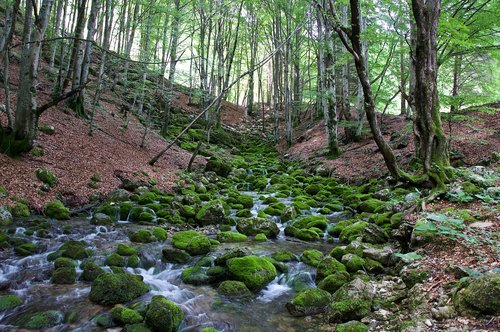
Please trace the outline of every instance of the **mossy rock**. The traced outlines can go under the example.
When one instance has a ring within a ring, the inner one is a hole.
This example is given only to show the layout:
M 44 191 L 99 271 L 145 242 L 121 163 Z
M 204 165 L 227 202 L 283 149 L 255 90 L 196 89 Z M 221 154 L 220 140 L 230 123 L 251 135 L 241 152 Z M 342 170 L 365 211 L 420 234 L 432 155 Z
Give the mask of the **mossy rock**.
M 313 288 L 311 289 L 306 289 L 297 294 L 291 301 L 286 304 L 287 309 L 291 315 L 296 317 L 316 315 L 325 312 L 327 308 L 331 301 L 331 294 L 324 290 L 317 288 Z
M 155 193 L 151 191 L 145 191 L 147 192 L 143 192 L 137 199 L 138 204 L 143 205 L 145 205 L 153 203 L 157 201 L 159 201 L 158 195 Z
M 126 245 L 126 244 L 121 243 L 119 244 L 118 245 L 116 251 L 117 254 L 121 256 L 128 256 L 137 255 L 138 253 L 137 249 L 135 247 Z
M 327 229 L 328 221 L 325 216 L 309 216 L 300 219 L 296 221 L 291 225 L 299 229 L 309 229 L 314 227 L 315 228 L 322 229 L 320 230 L 325 231 Z
M 167 238 L 168 234 L 166 230 L 160 227 L 154 227 L 151 231 L 151 232 L 155 238 L 159 241 L 165 241 Z
M 54 262 L 54 268 L 57 269 L 64 267 L 74 267 L 76 266 L 76 262 L 72 259 L 65 257 L 58 257 Z
M 331 294 L 335 293 L 339 288 L 350 281 L 350 274 L 344 271 L 339 271 L 326 277 L 318 283 L 318 288 L 322 289 L 329 292 Z
M 142 322 L 144 319 L 142 315 L 138 312 L 132 309 L 127 308 L 121 305 L 115 305 L 111 311 L 111 314 L 112 320 L 120 325 L 135 324 Z
M 321 251 L 314 249 L 310 249 L 304 251 L 301 256 L 300 259 L 303 263 L 316 267 L 317 267 L 324 257 L 323 253 Z
M 357 272 L 359 270 L 363 270 L 363 268 L 366 263 L 364 259 L 354 254 L 347 254 L 342 257 L 342 262 L 346 267 L 347 271 L 351 273 Z
M 468 181 L 461 183 L 462 190 L 467 194 L 471 195 L 475 195 L 480 193 L 481 191 L 481 189 L 479 188 L 473 183 L 469 181 Z
M 242 209 L 244 210 L 239 210 L 236 214 L 237 217 L 242 218 L 248 218 L 252 217 L 252 212 L 248 209 Z
M 98 276 L 93 282 L 89 296 L 89 298 L 92 302 L 103 305 L 111 305 L 118 304 L 130 301 L 148 292 L 148 287 L 142 280 L 142 276 L 123 273 L 117 274 L 105 273 Z
M 106 273 L 102 268 L 93 261 L 86 261 L 82 263 L 80 267 L 83 271 L 80 277 L 81 280 L 93 282 L 99 275 Z
M 358 321 L 351 321 L 346 323 L 340 324 L 336 326 L 336 332 L 367 332 L 368 330 L 368 326 Z
M 368 223 L 363 221 L 359 221 L 345 227 L 341 232 L 339 236 L 339 239 L 344 242 L 351 242 L 357 238 L 363 235 L 364 229 L 368 224 Z
M 79 260 L 87 258 L 91 256 L 93 252 L 89 249 L 86 249 L 86 245 L 83 241 L 67 240 L 58 250 L 59 256 L 64 257 L 70 258 L 75 260 Z
M 296 259 L 295 255 L 291 252 L 287 250 L 283 249 L 281 249 L 274 253 L 273 253 L 271 257 L 275 260 L 279 262 L 286 262 L 295 261 Z
M 38 330 L 45 329 L 53 327 L 62 323 L 64 319 L 64 313 L 60 311 L 52 310 L 40 312 L 32 313 L 25 313 L 15 320 L 13 325 L 22 328 L 32 330 Z
M 137 323 L 135 324 L 131 324 L 125 325 L 123 331 L 126 332 L 151 332 L 153 331 L 149 328 L 143 323 Z
M 254 236 L 258 234 L 264 234 L 268 238 L 275 238 L 279 235 L 280 230 L 276 223 L 270 220 L 264 218 L 256 217 L 250 218 L 244 218 L 237 221 L 236 229 L 241 233 L 250 236 Z
M 214 279 L 207 275 L 207 269 L 203 268 L 199 266 L 193 266 L 195 267 L 190 267 L 183 270 L 181 274 L 181 279 L 184 283 L 188 284 L 197 285 L 207 285 L 212 283 Z
M 217 199 L 218 200 L 213 200 L 203 205 L 196 215 L 196 220 L 203 225 L 211 224 L 215 224 L 222 223 L 225 219 L 229 212 L 229 208 L 227 204 L 223 200 Z
M 161 295 L 155 295 L 147 307 L 145 317 L 145 321 L 148 327 L 154 332 L 176 332 L 184 317 L 184 314 L 181 308 Z
M 52 283 L 57 284 L 74 284 L 77 276 L 75 267 L 61 267 L 53 271 L 51 279 Z
M 418 283 L 422 283 L 430 277 L 430 272 L 427 270 L 422 270 L 410 268 L 408 269 L 404 269 L 400 274 L 403 281 L 407 287 L 409 289 L 410 289 Z
M 336 246 L 338 247 L 334 247 L 330 252 L 330 256 L 340 261 L 342 260 L 342 258 L 346 253 L 345 247 L 344 247 Z
M 38 168 L 35 173 L 37 178 L 42 182 L 50 187 L 56 186 L 57 182 L 57 178 L 54 173 L 53 174 L 50 170 L 43 168 Z
M 227 264 L 230 273 L 235 279 L 243 282 L 250 290 L 255 291 L 262 289 L 277 276 L 277 271 L 273 264 L 267 259 L 254 256 L 247 256 L 243 257 L 228 259 Z
M 133 232 L 129 233 L 129 237 L 132 242 L 141 243 L 149 243 L 157 241 L 157 238 L 148 230 L 146 230 L 142 229 L 144 230 L 140 230 Z
M 319 282 L 328 276 L 337 273 L 337 272 L 346 271 L 346 266 L 334 258 L 332 257 L 327 257 L 320 261 L 320 262 L 317 267 L 316 281 Z
M 489 315 L 498 316 L 500 313 L 500 274 L 496 273 L 484 273 L 478 277 L 470 280 L 470 282 L 468 286 L 458 291 L 454 298 L 454 303 L 457 311 L 462 312 L 474 312 L 474 311 Z
M 64 206 L 63 203 L 58 200 L 57 200 L 49 202 L 45 206 L 43 212 L 45 216 L 49 218 L 53 218 L 59 220 L 68 220 L 70 217 L 70 213 L 69 209 Z
M 306 241 L 316 241 L 320 239 L 320 235 L 315 231 L 312 229 L 299 229 L 295 227 L 291 226 L 287 226 L 284 231 L 286 236 L 295 237 L 301 240 Z
M 307 186 L 306 186 L 304 190 L 307 194 L 315 196 L 313 195 L 315 195 L 319 193 L 322 188 L 322 186 L 318 184 L 311 184 Z
M 166 262 L 182 264 L 185 264 L 190 261 L 191 257 L 189 254 L 182 250 L 173 248 L 163 248 L 162 251 L 162 259 Z
M 357 208 L 360 212 L 364 212 L 373 213 L 378 212 L 384 209 L 386 204 L 386 202 L 376 199 L 367 199 L 359 204 Z
M 227 177 L 231 171 L 233 169 L 232 168 L 231 164 L 221 159 L 217 158 L 211 158 L 207 163 L 205 167 L 205 172 L 212 171 L 216 173 L 216 174 L 220 176 Z
M 227 280 L 222 282 L 217 289 L 217 292 L 221 295 L 229 297 L 248 297 L 252 295 L 252 293 L 251 292 L 243 282 L 231 280 Z
M 191 255 L 203 255 L 211 251 L 211 245 L 210 241 L 206 235 L 191 230 L 189 231 L 183 231 L 175 233 L 172 238 L 172 243 L 175 248 L 185 250 Z
M 131 255 L 133 256 L 129 256 L 127 260 L 127 267 L 136 268 L 138 268 L 140 265 L 141 261 L 138 255 Z
M 224 232 L 219 232 L 217 235 L 217 240 L 222 243 L 228 243 L 243 242 L 247 240 L 247 236 L 243 234 L 236 232 L 231 231 L 228 231 Z
M 255 236 L 254 240 L 258 242 L 264 242 L 268 240 L 265 234 L 261 233 L 260 233 Z
M 25 242 L 27 243 L 23 243 L 17 246 L 15 246 L 14 251 L 17 255 L 22 256 L 29 256 L 34 254 L 37 250 L 37 246 L 35 243 L 29 242 Z
M 213 327 L 206 327 L 204 328 L 199 332 L 219 332 L 221 331 Z
M 360 320 L 365 317 L 370 313 L 375 290 L 373 286 L 369 283 L 367 283 L 358 278 L 342 286 L 333 294 L 331 303 L 327 311 L 328 321 L 333 323 L 336 322 L 346 322 L 354 320 Z
M 179 213 L 180 215 L 186 218 L 192 218 L 196 216 L 196 211 L 194 207 L 195 206 L 184 205 L 180 208 Z
M 0 311 L 10 310 L 14 308 L 23 304 L 23 301 L 16 295 L 11 294 L 7 295 L 0 295 Z
M 237 203 L 243 205 L 244 208 L 246 209 L 250 209 L 252 208 L 254 204 L 253 197 L 248 195 L 239 195 L 237 198 Z
M 109 266 L 125 267 L 126 265 L 126 261 L 123 257 L 116 253 L 112 253 L 106 257 L 106 259 L 104 263 Z
M 15 217 L 29 217 L 31 214 L 30 210 L 27 204 L 26 204 L 22 202 L 17 202 L 12 209 L 12 215 Z

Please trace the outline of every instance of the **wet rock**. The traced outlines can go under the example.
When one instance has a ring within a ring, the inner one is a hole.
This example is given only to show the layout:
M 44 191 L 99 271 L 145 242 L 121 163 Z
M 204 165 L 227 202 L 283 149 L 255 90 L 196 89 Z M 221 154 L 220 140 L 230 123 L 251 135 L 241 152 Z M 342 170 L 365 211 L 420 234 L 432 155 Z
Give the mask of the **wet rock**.
M 127 308 L 121 305 L 117 305 L 111 310 L 111 314 L 112 320 L 116 322 L 121 325 L 134 324 L 139 323 L 143 321 L 143 319 L 142 315 L 138 312 L 132 309 Z
M 342 264 L 344 264 L 348 272 L 353 273 L 363 269 L 363 268 L 366 263 L 364 259 L 354 254 L 347 254 L 342 257 Z
M 246 257 L 233 258 L 227 261 L 227 265 L 229 269 L 229 273 L 237 280 L 242 281 L 250 290 L 255 291 L 262 289 L 277 276 L 277 271 L 273 264 L 267 259 L 254 256 L 244 256 Z
M 252 295 L 252 293 L 251 292 L 243 282 L 231 280 L 227 280 L 222 282 L 217 289 L 217 292 L 221 295 L 229 297 L 247 297 Z
M 147 308 L 145 316 L 145 321 L 148 327 L 154 332 L 176 332 L 184 317 L 184 314 L 180 307 L 168 300 L 163 296 L 158 295 L 153 297 Z
M 226 262 L 232 258 L 243 257 L 250 255 L 251 255 L 251 252 L 247 250 L 243 249 L 239 248 L 241 249 L 234 249 L 227 252 L 216 258 L 214 262 L 217 265 L 222 266 L 226 266 Z
M 91 220 L 91 224 L 98 225 L 109 225 L 113 223 L 113 219 L 109 216 L 103 213 L 98 213 L 94 214 Z
M 350 281 L 350 274 L 344 271 L 340 271 L 328 276 L 322 280 L 318 283 L 318 288 L 325 290 L 332 294 L 336 292 L 339 288 Z
M 275 260 L 279 262 L 288 262 L 295 261 L 296 259 L 295 255 L 291 252 L 287 250 L 281 249 L 272 254 L 271 257 Z
M 291 315 L 296 317 L 316 315 L 325 312 L 331 300 L 331 294 L 324 290 L 317 288 L 313 288 L 304 290 L 297 294 L 291 301 L 286 304 L 287 309 Z
M 337 273 L 335 272 L 346 271 L 346 269 L 345 265 L 338 261 L 334 258 L 330 257 L 326 257 L 318 264 L 316 276 L 316 281 L 319 282 L 328 276 Z
M 0 312 L 3 311 L 12 309 L 24 303 L 23 302 L 17 295 L 0 295 Z
M 52 218 L 60 220 L 68 220 L 70 217 L 70 213 L 69 209 L 64 206 L 62 202 L 61 202 L 57 200 L 49 202 L 45 206 L 43 212 L 46 217 Z
M 105 272 L 99 265 L 98 266 L 95 262 L 91 261 L 86 261 L 81 264 L 81 268 L 83 271 L 80 277 L 81 280 L 93 282 L 99 275 L 106 273 Z
M 56 253 L 60 256 L 70 258 L 75 260 L 79 260 L 87 258 L 92 255 L 92 251 L 89 249 L 87 249 L 85 243 L 82 241 L 69 240 L 62 244 Z
M 192 258 L 189 254 L 182 250 L 173 248 L 163 248 L 162 251 L 162 256 L 164 261 L 173 263 L 186 264 Z
M 370 283 L 364 282 L 361 279 L 357 278 L 349 283 L 344 285 L 333 294 L 331 303 L 327 311 L 328 322 L 347 322 L 353 320 L 360 320 L 369 314 L 371 310 L 372 300 L 375 293 L 374 287 Z
M 151 231 L 143 229 L 144 230 L 140 230 L 133 232 L 129 233 L 129 237 L 132 242 L 141 243 L 149 243 L 157 241 L 157 239 L 151 232 Z
M 203 205 L 196 215 L 196 220 L 200 222 L 200 223 L 204 225 L 211 224 L 217 224 L 222 223 L 225 219 L 229 212 L 229 208 L 225 202 L 219 199 L 218 200 L 214 200 L 207 203 Z
M 142 276 L 123 273 L 117 274 L 105 273 L 97 277 L 93 282 L 89 296 L 89 299 L 93 302 L 103 305 L 111 305 L 118 304 L 130 301 L 148 292 L 148 287 L 142 280 Z
M 247 236 L 243 234 L 236 232 L 230 231 L 226 231 L 228 232 L 219 232 L 217 235 L 217 240 L 222 243 L 228 243 L 243 242 L 247 240 Z
M 76 279 L 77 274 L 76 273 L 75 267 L 61 267 L 54 270 L 51 279 L 52 283 L 57 284 L 74 284 Z
M 368 331 L 368 327 L 364 324 L 358 321 L 351 321 L 346 323 L 340 324 L 336 326 L 336 332 L 366 332 Z
M 137 249 L 134 247 L 126 245 L 126 244 L 125 244 L 122 243 L 118 244 L 116 252 L 119 255 L 124 256 L 128 256 L 137 255 L 138 253 Z
M 172 238 L 172 243 L 175 248 L 180 249 L 187 251 L 191 255 L 202 255 L 208 253 L 211 249 L 211 245 L 210 241 L 206 235 L 199 233 L 195 231 L 182 231 L 174 234 Z
M 14 321 L 14 325 L 23 328 L 33 330 L 50 328 L 54 326 L 58 325 L 62 323 L 64 319 L 64 313 L 60 311 L 51 310 L 47 311 L 32 313 L 26 313 L 21 316 Z
M 13 220 L 13 217 L 11 213 L 6 207 L 2 206 L 0 206 L 0 226 L 6 226 L 11 224 Z
M 251 218 L 245 218 L 238 220 L 236 228 L 239 232 L 248 236 L 254 236 L 258 234 L 264 234 L 268 238 L 276 238 L 280 231 L 277 225 L 272 221 L 267 219 L 256 217 Z
M 130 196 L 130 194 L 127 190 L 123 189 L 119 189 L 112 191 L 108 196 L 108 201 L 115 202 L 121 202 L 128 201 Z

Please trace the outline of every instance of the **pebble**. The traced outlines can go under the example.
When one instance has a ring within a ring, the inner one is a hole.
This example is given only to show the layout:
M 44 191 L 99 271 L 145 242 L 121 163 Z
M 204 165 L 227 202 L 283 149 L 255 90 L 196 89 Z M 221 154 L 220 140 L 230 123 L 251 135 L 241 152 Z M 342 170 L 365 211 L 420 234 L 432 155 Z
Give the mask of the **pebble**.
M 425 325 L 429 327 L 432 327 L 433 326 L 432 322 L 428 319 L 427 318 L 424 322 Z

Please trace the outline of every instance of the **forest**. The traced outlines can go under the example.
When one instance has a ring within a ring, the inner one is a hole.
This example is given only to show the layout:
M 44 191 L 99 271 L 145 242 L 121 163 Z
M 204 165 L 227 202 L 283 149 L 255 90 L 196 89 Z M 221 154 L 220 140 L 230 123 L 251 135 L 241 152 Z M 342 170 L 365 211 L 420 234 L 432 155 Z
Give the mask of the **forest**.
M 1 0 L 0 5 L 0 330 L 165 332 L 182 331 L 220 332 L 239 331 L 500 331 L 500 299 L 500 2 L 491 0 L 155 0 Z

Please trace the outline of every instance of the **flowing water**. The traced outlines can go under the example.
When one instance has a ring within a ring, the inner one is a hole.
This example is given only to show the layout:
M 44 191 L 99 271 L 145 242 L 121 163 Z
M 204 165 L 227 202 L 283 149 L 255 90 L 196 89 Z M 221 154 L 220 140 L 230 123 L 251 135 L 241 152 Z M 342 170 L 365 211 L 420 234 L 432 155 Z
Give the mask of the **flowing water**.
M 265 288 L 248 299 L 229 299 L 218 295 L 214 287 L 189 285 L 182 282 L 180 277 L 182 270 L 195 264 L 180 265 L 162 262 L 162 250 L 168 242 L 158 242 L 139 246 L 141 253 L 141 268 L 128 268 L 129 272 L 142 275 L 151 291 L 132 302 L 148 302 L 153 295 L 162 295 L 181 306 L 186 315 L 181 327 L 180 331 L 198 331 L 207 326 L 213 326 L 222 331 L 307 331 L 321 322 L 310 323 L 317 318 L 294 318 L 286 311 L 285 304 L 296 294 L 297 284 L 314 286 L 315 269 L 298 261 L 286 263 L 289 271 L 281 274 Z M 73 285 L 56 285 L 51 283 L 50 279 L 54 263 L 47 261 L 47 256 L 67 240 L 83 240 L 93 249 L 95 261 L 102 263 L 107 255 L 115 250 L 118 243 L 128 243 L 128 232 L 137 228 L 144 228 L 134 224 L 122 222 L 110 227 L 94 226 L 89 223 L 89 218 L 80 218 L 67 221 L 51 221 L 50 238 L 41 238 L 26 235 L 22 227 L 16 228 L 16 236 L 36 242 L 42 253 L 20 259 L 10 250 L 0 251 L 0 291 L 6 290 L 21 297 L 24 304 L 12 310 L 0 314 L 0 331 L 16 330 L 11 323 L 23 313 L 50 310 L 58 310 L 65 314 L 63 321 L 73 323 L 61 323 L 49 331 L 100 331 L 92 318 L 98 314 L 106 312 L 111 309 L 89 302 L 90 283 L 78 281 Z M 283 233 L 284 225 L 276 218 L 281 231 L 277 239 L 264 242 L 255 242 L 251 240 L 241 243 L 225 243 L 209 255 L 215 257 L 231 249 L 244 247 L 259 256 L 269 255 L 280 249 L 286 249 L 299 256 L 305 249 L 317 249 L 325 253 L 331 250 L 333 244 L 324 242 L 308 243 L 287 240 Z M 251 211 L 254 215 L 265 206 L 256 192 L 246 192 L 254 197 L 256 203 Z M 340 213 L 329 216 L 332 220 L 340 218 Z M 63 231 L 63 225 L 71 225 L 70 231 Z M 288 205 L 291 200 L 279 199 Z M 316 210 L 311 209 L 308 214 L 316 214 Z

